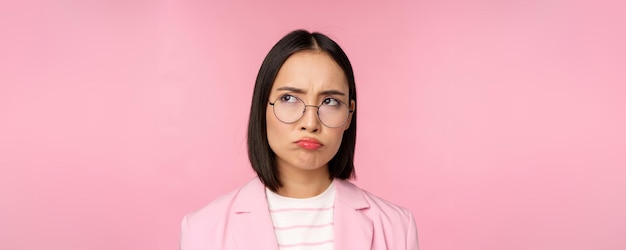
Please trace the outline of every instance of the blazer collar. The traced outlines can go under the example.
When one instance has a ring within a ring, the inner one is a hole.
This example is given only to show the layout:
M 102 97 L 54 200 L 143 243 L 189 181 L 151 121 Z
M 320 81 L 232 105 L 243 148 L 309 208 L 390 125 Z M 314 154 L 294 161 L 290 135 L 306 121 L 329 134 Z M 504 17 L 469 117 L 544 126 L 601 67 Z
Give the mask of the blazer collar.
M 233 201 L 233 206 L 235 213 L 265 212 L 269 213 L 266 197 L 265 191 L 265 187 L 257 176 L 246 184 L 240 188 L 237 198 Z
M 370 208 L 370 205 L 364 196 L 363 191 L 351 182 L 338 179 L 334 179 L 336 190 L 336 197 L 334 209 L 334 249 L 352 249 L 356 250 L 365 249 L 371 249 L 373 236 L 373 223 L 363 212 Z
M 368 203 L 363 194 L 363 191 L 354 184 L 346 180 L 334 179 L 334 183 L 336 188 L 337 195 L 336 200 L 346 205 L 347 206 L 356 210 L 366 209 L 370 207 L 369 203 Z
M 232 220 L 235 232 L 234 237 L 238 249 L 246 250 L 251 249 L 270 250 L 279 249 L 270 215 L 265 192 L 265 187 L 258 178 L 254 178 L 240 189 L 236 199 L 233 202 L 233 208 L 235 213 Z
M 278 249 L 277 243 L 265 194 L 265 187 L 258 178 L 254 178 L 240 189 L 237 197 L 233 202 L 234 213 L 233 218 L 233 225 L 236 231 L 235 236 L 236 243 L 239 249 Z M 370 205 L 364 196 L 363 191 L 349 181 L 335 179 L 336 196 L 334 210 L 334 249 L 372 249 L 373 224 L 371 220 L 361 212 L 368 209 Z

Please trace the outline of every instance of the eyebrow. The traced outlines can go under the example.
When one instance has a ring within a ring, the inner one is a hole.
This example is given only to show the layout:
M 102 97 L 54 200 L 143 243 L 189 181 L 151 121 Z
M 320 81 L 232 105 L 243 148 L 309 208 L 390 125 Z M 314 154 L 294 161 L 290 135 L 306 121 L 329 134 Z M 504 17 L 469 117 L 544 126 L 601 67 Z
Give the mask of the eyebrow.
M 277 88 L 278 91 L 288 91 L 302 94 L 307 93 L 303 90 L 298 88 L 286 86 L 284 87 Z M 345 96 L 345 93 L 342 92 L 337 90 L 326 90 L 319 93 L 321 95 L 338 95 Z

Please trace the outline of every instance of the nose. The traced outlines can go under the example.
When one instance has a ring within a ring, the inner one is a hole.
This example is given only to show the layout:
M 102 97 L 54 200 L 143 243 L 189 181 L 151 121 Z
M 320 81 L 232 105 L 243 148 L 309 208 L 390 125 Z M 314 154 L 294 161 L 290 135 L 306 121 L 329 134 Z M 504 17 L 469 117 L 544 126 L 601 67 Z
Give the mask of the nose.
M 319 107 L 312 105 L 305 105 L 304 113 L 303 116 L 300 121 L 301 128 L 299 129 L 304 130 L 311 132 L 318 132 L 320 128 L 321 124 L 318 117 L 318 111 Z M 309 111 L 308 108 L 312 108 Z

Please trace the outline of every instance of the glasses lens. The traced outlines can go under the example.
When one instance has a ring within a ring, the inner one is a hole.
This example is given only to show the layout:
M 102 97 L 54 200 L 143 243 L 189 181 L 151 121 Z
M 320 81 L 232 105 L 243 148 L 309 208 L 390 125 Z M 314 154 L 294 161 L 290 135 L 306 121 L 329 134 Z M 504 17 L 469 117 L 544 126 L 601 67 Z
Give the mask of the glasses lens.
M 344 125 L 347 121 L 349 114 L 349 109 L 347 105 L 333 98 L 329 98 L 324 100 L 322 104 L 319 108 L 319 117 L 321 122 L 325 125 L 329 127 L 340 127 Z
M 301 100 L 293 96 L 281 96 L 275 101 L 274 106 L 274 112 L 277 118 L 281 121 L 285 123 L 292 123 L 298 121 L 302 117 L 305 105 Z
M 343 126 L 347 121 L 350 112 L 348 107 L 345 103 L 333 98 L 326 98 L 319 107 L 317 111 L 318 116 L 321 123 L 328 127 L 334 128 Z M 284 95 L 275 100 L 273 106 L 273 110 L 276 117 L 281 121 L 285 123 L 293 123 L 299 120 L 304 114 L 306 105 L 303 101 L 296 97 L 288 95 Z

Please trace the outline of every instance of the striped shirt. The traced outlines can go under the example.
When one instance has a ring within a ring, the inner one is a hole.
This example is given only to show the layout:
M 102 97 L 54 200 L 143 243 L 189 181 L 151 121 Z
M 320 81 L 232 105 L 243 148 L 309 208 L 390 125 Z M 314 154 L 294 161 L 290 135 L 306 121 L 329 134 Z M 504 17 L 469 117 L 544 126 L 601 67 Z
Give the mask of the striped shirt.
M 292 198 L 281 196 L 266 189 L 266 194 L 272 221 L 280 250 L 332 250 L 334 245 L 333 215 L 334 209 L 335 191 L 333 183 L 324 192 L 317 196 L 309 198 Z

